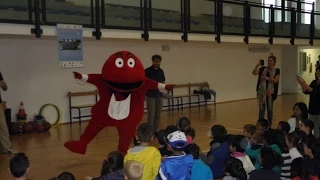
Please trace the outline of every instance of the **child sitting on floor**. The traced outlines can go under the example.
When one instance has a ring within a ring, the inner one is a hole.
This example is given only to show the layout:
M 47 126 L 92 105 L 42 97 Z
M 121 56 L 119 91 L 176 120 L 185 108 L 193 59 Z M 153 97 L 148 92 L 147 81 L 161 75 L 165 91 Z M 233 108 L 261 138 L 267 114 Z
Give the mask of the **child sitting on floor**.
M 249 179 L 250 180 L 279 180 L 280 178 L 280 174 L 272 170 L 277 164 L 277 159 L 278 159 L 280 155 L 275 152 L 272 148 L 268 147 L 263 147 L 261 150 L 260 156 L 259 157 L 259 161 L 262 167 L 261 169 L 257 169 L 251 172 Z
M 226 176 L 222 179 L 225 180 L 247 180 L 248 178 L 247 174 L 244 168 L 243 169 L 243 164 L 241 160 L 240 160 L 236 158 L 232 157 L 228 159 L 225 170 L 225 174 Z
M 104 159 L 103 165 L 101 171 L 101 176 L 97 178 L 93 178 L 90 180 L 122 180 L 124 179 L 123 168 L 124 157 L 123 157 L 122 153 L 121 153 L 117 151 L 112 151 L 114 152 L 109 153 L 108 157 L 105 161 Z M 90 179 L 90 177 L 86 178 L 89 179 Z
M 144 168 L 142 164 L 136 161 L 128 160 L 130 161 L 127 161 L 124 165 L 124 170 L 125 178 L 123 179 L 128 180 L 141 180 L 143 175 L 143 168 Z
M 24 179 L 27 180 L 28 176 L 29 176 L 30 168 L 30 163 L 28 158 L 25 153 L 17 153 L 10 161 L 10 165 L 9 170 L 14 179 L 17 180 L 19 179 L 24 180 Z
M 198 145 L 193 143 L 193 144 L 190 145 L 189 150 L 190 154 L 192 155 L 194 159 L 192 167 L 191 176 L 191 180 L 211 180 L 213 179 L 213 175 L 211 170 L 208 165 L 207 165 L 200 159 L 199 158 L 201 152 L 199 147 Z
M 211 137 L 212 141 L 210 143 L 210 150 L 207 154 L 206 156 L 202 154 L 200 157 L 211 169 L 212 172 L 216 179 L 220 179 L 224 177 L 225 173 L 224 172 L 224 168 L 228 158 L 230 157 L 230 153 L 229 146 L 227 139 L 227 132 L 224 126 L 220 125 L 215 125 L 211 127 Z
M 250 159 L 248 155 L 246 155 L 245 150 L 247 146 L 247 142 L 248 143 L 245 136 L 241 135 L 232 135 L 229 141 L 231 156 L 238 159 L 242 161 L 244 169 L 249 176 L 249 173 L 255 169 L 255 168 Z
M 269 124 L 268 120 L 264 119 L 259 119 L 256 124 L 256 130 L 262 131 L 263 132 L 268 130 L 269 128 Z
M 180 131 L 185 133 L 187 140 L 187 145 L 185 149 L 184 150 L 185 153 L 189 154 L 189 147 L 193 142 L 193 140 L 195 136 L 195 131 L 191 126 L 191 124 L 189 118 L 188 118 L 184 116 L 179 118 L 178 119 L 176 123 L 176 127 L 177 125 L 178 130 L 181 130 Z
M 249 157 L 254 165 L 255 165 L 255 164 L 259 157 L 261 148 L 264 146 L 264 136 L 263 132 L 259 131 L 256 131 L 251 139 L 251 148 L 245 150 L 246 153 Z M 256 166 L 254 167 L 257 168 Z
M 280 136 L 284 135 L 282 134 L 284 133 L 279 130 L 275 129 L 270 129 L 264 132 L 264 146 L 267 147 L 271 148 L 277 155 L 276 157 L 277 157 L 276 161 L 277 165 L 273 167 L 273 169 L 272 170 L 280 174 L 281 172 L 281 168 L 282 160 L 281 156 L 282 150 L 280 149 L 284 149 L 284 142 L 281 142 L 280 139 L 281 139 Z M 255 165 L 256 169 L 260 169 L 261 167 L 260 161 L 256 161 Z
M 300 123 L 299 130 L 305 132 L 307 137 L 315 137 L 312 133 L 312 132 L 314 128 L 314 122 L 308 119 L 304 119 L 300 121 Z
M 243 135 L 247 138 L 248 144 L 247 142 L 248 146 L 245 148 L 248 149 L 251 147 L 251 142 L 250 144 L 251 139 L 253 136 L 256 130 L 256 126 L 252 124 L 246 124 L 244 127 L 244 133 Z
M 304 144 L 304 154 L 311 165 L 315 173 L 319 178 L 320 176 L 320 139 L 314 138 L 316 137 L 310 137 L 312 138 L 307 138 L 303 144 Z
M 157 178 L 157 180 L 163 180 L 168 179 L 173 180 L 177 179 L 182 180 L 189 180 L 191 177 L 191 173 L 193 161 L 193 159 L 192 155 L 188 154 L 188 155 L 183 151 L 187 144 L 187 141 L 186 136 L 183 132 L 179 131 L 176 131 L 168 135 L 167 140 L 168 138 L 168 149 L 173 152 L 173 155 L 166 157 L 162 162 L 160 166 L 159 171 Z
M 303 132 L 295 131 L 291 133 L 290 132 L 287 136 L 286 134 L 285 140 L 287 147 L 289 151 L 290 156 L 292 160 L 292 161 L 297 158 L 302 157 L 303 151 L 304 150 L 300 148 L 299 147 L 299 146 L 303 148 L 303 143 L 305 135 L 305 133 Z M 300 149 L 300 151 L 298 150 Z
M 195 132 L 193 128 L 192 129 L 191 124 L 189 118 L 183 116 L 183 117 L 178 118 L 176 125 L 178 129 L 182 132 L 184 132 L 187 138 L 187 145 L 192 144 L 195 134 Z
M 300 157 L 293 160 L 291 166 L 291 176 L 292 180 L 319 180 L 316 174 L 314 173 L 313 168 L 312 168 L 310 163 L 306 160 L 301 157 Z
M 290 127 L 289 123 L 284 121 L 280 121 L 278 124 L 277 129 L 283 132 L 285 135 L 289 133 L 290 131 Z
M 75 178 L 73 174 L 69 172 L 61 172 L 63 173 L 59 174 L 59 176 L 49 179 L 51 180 L 75 180 Z
M 167 141 L 167 136 L 173 132 L 178 130 L 178 128 L 177 127 L 173 125 L 168 125 L 166 129 L 163 129 L 158 132 L 158 134 L 157 138 L 160 145 L 161 146 L 157 149 L 159 150 L 162 157 L 164 157 L 172 155 L 172 152 L 168 150 L 167 142 L 168 140 Z
M 124 163 L 125 163 L 130 160 L 133 160 L 139 162 L 144 166 L 142 180 L 146 180 L 155 179 L 158 173 L 158 171 L 161 161 L 161 155 L 158 149 L 152 146 L 149 146 L 150 141 L 153 139 L 153 128 L 147 123 L 143 123 L 138 126 L 136 138 L 140 141 L 140 145 L 129 149 L 124 159 Z

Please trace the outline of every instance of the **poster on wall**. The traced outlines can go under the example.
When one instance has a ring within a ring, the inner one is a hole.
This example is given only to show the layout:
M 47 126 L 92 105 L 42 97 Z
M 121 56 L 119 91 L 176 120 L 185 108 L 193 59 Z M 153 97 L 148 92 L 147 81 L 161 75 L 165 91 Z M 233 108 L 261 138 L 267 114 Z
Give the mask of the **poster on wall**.
M 83 58 L 83 39 L 82 35 L 83 33 L 83 29 L 82 25 L 59 24 L 57 24 L 57 25 L 57 36 L 58 48 L 59 64 L 60 68 L 80 68 L 84 67 Z
M 304 72 L 307 71 L 307 53 L 303 52 L 300 52 L 300 72 Z

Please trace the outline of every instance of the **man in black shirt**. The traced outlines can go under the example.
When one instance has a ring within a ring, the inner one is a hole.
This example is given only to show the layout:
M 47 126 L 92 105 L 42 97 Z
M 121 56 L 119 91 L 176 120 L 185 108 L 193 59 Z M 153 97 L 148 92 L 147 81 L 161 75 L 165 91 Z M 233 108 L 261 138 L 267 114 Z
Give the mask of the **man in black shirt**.
M 316 70 L 317 79 L 312 81 L 309 85 L 307 84 L 306 83 L 304 79 L 300 77 L 297 77 L 297 80 L 300 85 L 302 89 L 304 94 L 308 94 L 309 96 L 309 117 L 314 123 L 314 135 L 317 139 L 318 138 L 320 137 L 320 130 L 319 132 L 320 124 L 320 67 L 317 67 Z
M 261 61 L 261 59 L 259 62 L 255 67 L 252 72 L 253 75 L 258 75 L 258 80 L 256 89 L 258 98 L 259 100 L 259 119 L 264 119 L 266 107 L 267 107 L 267 117 L 269 124 L 269 129 L 272 125 L 273 113 L 273 103 L 276 99 L 278 94 L 278 90 L 280 74 L 280 69 L 275 67 L 276 61 L 276 57 L 274 56 L 269 56 L 268 61 L 268 66 L 262 66 Z
M 148 115 L 148 123 L 152 126 L 155 133 L 156 136 L 157 134 L 159 121 L 160 119 L 160 114 L 162 110 L 163 102 L 163 94 L 158 90 L 148 90 L 146 94 L 147 107 Z M 160 67 L 161 62 L 163 58 L 159 55 L 153 55 L 152 58 L 153 65 L 145 70 L 145 74 L 148 78 L 152 79 L 161 83 L 165 83 L 165 76 L 163 71 Z
M 4 111 L 1 97 L 1 93 L 0 96 L 0 146 L 0 153 L 5 152 L 3 153 L 15 154 L 19 153 L 13 149 L 12 149 L 9 135 L 8 128 L 6 122 L 5 112 Z M 0 74 L 0 86 L 2 90 L 6 91 L 8 87 L 2 76 L 1 71 Z

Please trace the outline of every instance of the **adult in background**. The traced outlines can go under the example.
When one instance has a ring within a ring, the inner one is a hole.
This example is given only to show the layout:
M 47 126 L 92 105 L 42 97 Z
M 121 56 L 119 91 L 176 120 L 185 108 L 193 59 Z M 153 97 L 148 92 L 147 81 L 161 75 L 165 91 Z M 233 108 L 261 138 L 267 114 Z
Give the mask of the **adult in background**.
M 320 54 L 318 57 L 318 61 L 316 61 L 315 68 L 316 68 L 320 67 Z M 317 80 L 317 73 L 315 73 L 315 80 Z
M 1 93 L 0 96 L 0 146 L 0 153 L 6 153 L 13 154 L 17 154 L 18 152 L 11 147 L 10 137 L 9 135 L 8 128 L 6 122 L 5 111 L 4 113 L 3 105 L 1 97 Z M 6 82 L 5 82 L 1 73 L 0 71 L 0 86 L 3 91 L 6 91 L 8 88 Z
M 258 75 L 258 80 L 256 89 L 259 102 L 259 119 L 264 119 L 266 107 L 267 107 L 267 118 L 269 122 L 269 127 L 273 126 L 272 125 L 273 115 L 273 103 L 276 99 L 278 94 L 278 90 L 280 74 L 280 69 L 275 67 L 276 63 L 276 57 L 274 56 L 269 56 L 268 59 L 268 66 L 263 66 L 262 61 L 260 60 L 253 70 L 252 73 L 254 75 Z
M 317 67 L 316 70 L 317 79 L 312 81 L 309 86 L 302 77 L 297 77 L 297 80 L 301 87 L 304 93 L 309 95 L 309 117 L 314 123 L 314 137 L 319 138 L 320 117 L 320 116 L 320 67 Z
M 158 127 L 160 118 L 160 114 L 162 110 L 163 102 L 163 93 L 158 90 L 149 90 L 151 91 L 147 91 L 146 96 L 147 107 L 148 115 L 148 123 L 152 126 L 154 131 L 154 135 L 157 136 Z M 163 58 L 159 55 L 153 55 L 152 58 L 152 63 L 154 63 L 150 67 L 145 69 L 145 74 L 148 78 L 152 79 L 161 83 L 165 83 L 165 77 L 164 72 L 160 67 L 162 59 Z

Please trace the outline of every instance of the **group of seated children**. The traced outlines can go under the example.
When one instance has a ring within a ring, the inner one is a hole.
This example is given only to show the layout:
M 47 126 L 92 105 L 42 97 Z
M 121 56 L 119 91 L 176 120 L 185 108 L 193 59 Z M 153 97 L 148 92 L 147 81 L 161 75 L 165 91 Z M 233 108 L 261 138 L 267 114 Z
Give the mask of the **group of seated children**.
M 299 128 L 289 134 L 290 128 L 287 122 L 280 122 L 277 129 L 270 129 L 267 120 L 263 119 L 258 120 L 256 125 L 248 124 L 244 126 L 243 135 L 235 135 L 227 134 L 226 128 L 221 125 L 215 125 L 211 127 L 211 135 L 210 150 L 206 153 L 202 153 L 198 145 L 193 142 L 195 135 L 195 131 L 191 127 L 190 120 L 185 117 L 178 118 L 177 125 L 170 125 L 165 129 L 159 131 L 157 138 L 160 145 L 158 149 L 149 144 L 154 137 L 153 128 L 145 122 L 138 127 L 135 146 L 129 149 L 127 154 L 124 158 L 124 164 L 128 161 L 137 161 L 143 165 L 142 180 L 162 180 L 166 179 L 171 180 L 195 180 L 193 179 L 202 180 L 216 179 L 231 180 L 263 180 L 292 179 L 296 180 L 303 179 L 317 180 L 320 173 L 320 141 L 311 135 L 312 129 L 312 122 L 308 120 L 304 120 L 299 124 Z
M 314 126 L 313 122 L 302 117 L 304 112 L 301 111 L 294 114 L 295 119 L 291 119 L 287 122 L 283 121 L 279 123 L 277 129 L 273 129 L 269 128 L 268 120 L 263 119 L 259 119 L 255 125 L 251 124 L 244 125 L 243 135 L 236 135 L 228 134 L 226 128 L 221 125 L 212 125 L 210 134 L 212 139 L 209 145 L 209 151 L 205 153 L 202 152 L 197 144 L 193 141 L 195 137 L 195 131 L 191 126 L 190 120 L 186 117 L 182 117 L 178 119 L 176 125 L 170 125 L 166 128 L 159 131 L 156 137 L 160 145 L 159 149 L 149 144 L 155 138 L 153 128 L 149 124 L 145 123 L 140 124 L 138 128 L 133 147 L 129 149 L 125 156 L 116 151 L 110 153 L 103 164 L 100 177 L 89 179 L 96 180 L 189 180 L 210 180 L 214 179 L 227 180 L 287 180 L 291 179 L 296 180 L 318 180 L 320 173 L 320 140 L 314 137 L 312 133 Z M 18 177 L 22 174 L 28 174 L 30 165 L 26 165 L 17 169 L 22 170 L 17 174 L 10 165 L 13 176 Z M 22 155 L 18 154 L 12 159 L 18 158 Z

